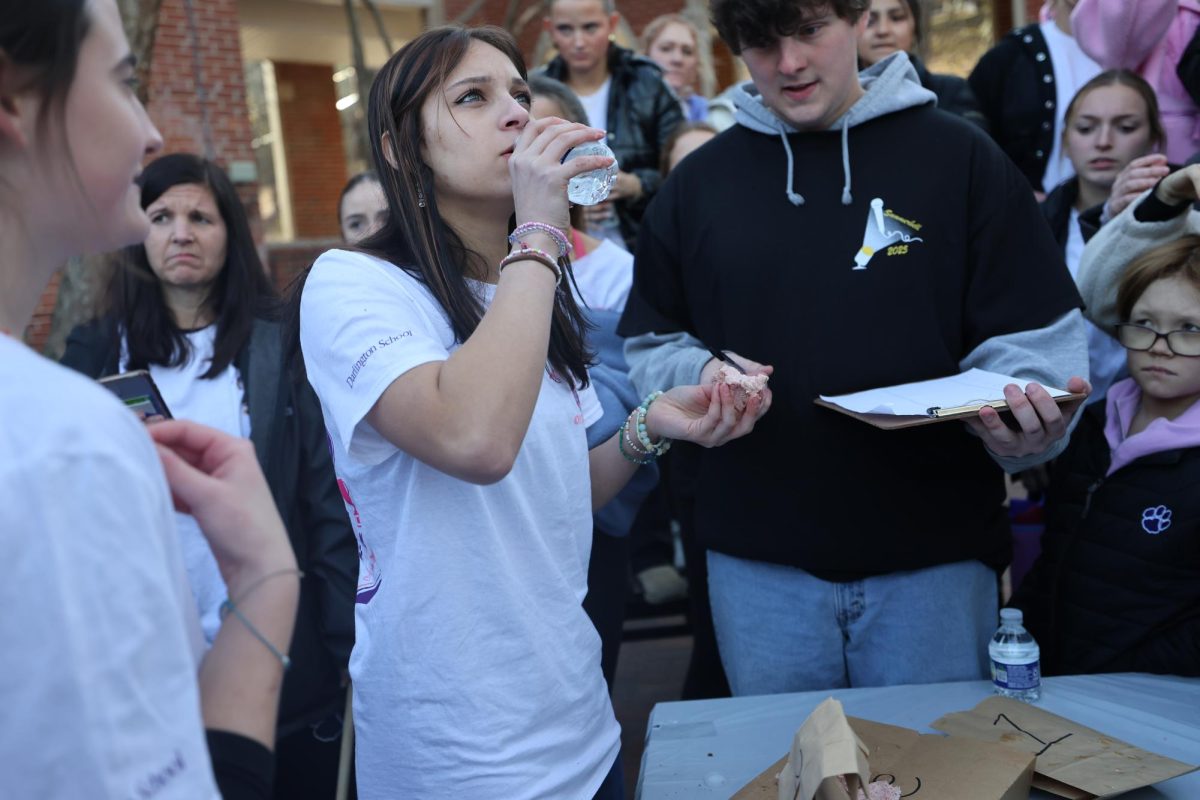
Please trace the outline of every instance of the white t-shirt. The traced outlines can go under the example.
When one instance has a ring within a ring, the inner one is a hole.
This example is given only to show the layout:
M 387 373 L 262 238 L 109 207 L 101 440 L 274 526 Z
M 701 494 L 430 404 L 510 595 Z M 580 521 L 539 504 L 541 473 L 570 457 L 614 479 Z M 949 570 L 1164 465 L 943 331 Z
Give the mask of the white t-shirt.
M 0 660 L 0 759 L 5 765 L 0 791 L 5 797 L 74 800 L 78 798 L 217 798 L 205 741 L 196 676 L 201 640 L 176 541 L 168 491 L 157 455 L 140 422 L 112 394 L 89 379 L 42 358 L 12 338 L 0 335 L 0 539 L 4 542 L 0 568 Z
M 174 368 L 151 363 L 149 371 L 173 417 L 198 422 L 240 438 L 250 438 L 250 423 L 240 371 L 232 363 L 213 379 L 200 379 L 209 369 L 215 345 L 216 324 L 186 334 L 191 354 L 187 362 Z M 192 515 L 176 513 L 176 522 L 182 554 L 206 641 L 211 646 L 221 625 L 220 606 L 227 596 L 227 589 L 208 543 Z M 127 369 L 127 354 L 123 340 L 119 370 Z
M 611 86 L 611 76 L 604 81 L 597 91 L 589 95 L 576 94 L 585 109 L 589 126 L 602 130 L 607 130 L 607 111 Z
M 1043 189 L 1047 194 L 1061 183 L 1075 174 L 1074 168 L 1063 149 L 1062 138 L 1066 109 L 1077 91 L 1089 80 L 1101 72 L 1101 67 L 1083 52 L 1076 40 L 1059 29 L 1052 19 L 1041 23 L 1039 27 L 1047 43 L 1055 82 L 1055 117 L 1052 147 L 1043 178 Z
M 600 310 L 623 311 L 632 285 L 634 258 L 628 251 L 608 240 L 603 240 L 596 248 L 572 263 L 575 280 L 584 303 L 590 308 Z
M 605 778 L 619 748 L 619 733 L 600 668 L 600 640 L 581 606 L 585 594 L 591 531 L 590 479 L 585 429 L 602 414 L 592 387 L 577 392 L 545 372 L 530 426 L 510 475 L 492 485 L 480 486 L 449 476 L 396 449 L 365 421 L 365 416 L 392 381 L 418 365 L 446 359 L 458 346 L 442 309 L 416 279 L 395 266 L 362 254 L 333 250 L 319 257 L 308 278 L 301 301 L 301 341 L 309 379 L 318 395 L 331 440 L 335 469 L 358 541 L 360 562 L 355 646 L 349 663 L 353 681 L 358 789 L 361 798 L 590 798 Z M 496 287 L 473 283 L 486 306 Z

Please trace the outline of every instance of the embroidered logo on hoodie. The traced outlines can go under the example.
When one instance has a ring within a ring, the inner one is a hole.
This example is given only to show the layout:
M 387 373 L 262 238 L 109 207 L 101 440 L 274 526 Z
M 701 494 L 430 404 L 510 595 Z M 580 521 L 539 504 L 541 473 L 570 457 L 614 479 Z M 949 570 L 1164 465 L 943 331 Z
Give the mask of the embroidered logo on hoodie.
M 1147 507 L 1142 513 L 1141 525 L 1148 534 L 1156 535 L 1164 532 L 1171 526 L 1172 511 L 1164 505 Z
M 907 253 L 909 244 L 922 242 L 923 239 L 915 235 L 923 226 L 919 223 L 901 216 L 886 208 L 882 198 L 871 199 L 862 245 L 854 258 L 854 270 L 865 270 L 875 254 L 883 250 L 887 256 L 902 255 Z

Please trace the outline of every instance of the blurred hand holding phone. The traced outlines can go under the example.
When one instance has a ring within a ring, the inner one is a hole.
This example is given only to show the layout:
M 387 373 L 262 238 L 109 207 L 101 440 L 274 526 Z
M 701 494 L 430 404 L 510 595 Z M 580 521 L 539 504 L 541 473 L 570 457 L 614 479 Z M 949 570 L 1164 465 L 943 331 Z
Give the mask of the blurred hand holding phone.
M 170 411 L 149 372 L 145 370 L 136 370 L 102 378 L 98 381 L 115 394 L 143 421 L 149 423 L 172 418 Z

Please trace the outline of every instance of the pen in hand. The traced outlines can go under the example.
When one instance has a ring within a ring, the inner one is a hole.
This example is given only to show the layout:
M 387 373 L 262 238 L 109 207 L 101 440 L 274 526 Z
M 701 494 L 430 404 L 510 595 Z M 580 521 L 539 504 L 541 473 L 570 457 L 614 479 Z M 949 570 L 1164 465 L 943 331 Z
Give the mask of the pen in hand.
M 707 347 L 708 352 L 715 358 L 720 361 L 731 366 L 744 375 L 748 374 L 744 368 L 731 358 L 724 351 L 711 347 Z

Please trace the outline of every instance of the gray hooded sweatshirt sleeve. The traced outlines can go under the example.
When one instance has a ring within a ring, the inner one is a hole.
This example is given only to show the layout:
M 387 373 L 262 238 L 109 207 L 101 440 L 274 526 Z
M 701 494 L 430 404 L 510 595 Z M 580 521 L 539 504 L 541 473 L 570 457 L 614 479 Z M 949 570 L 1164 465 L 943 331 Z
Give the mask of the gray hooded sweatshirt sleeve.
M 963 371 L 974 367 L 1033 380 L 1048 386 L 1065 387 L 1068 377 L 1089 375 L 1086 330 L 1082 314 L 1075 309 L 1043 328 L 1002 335 L 984 341 L 961 360 L 959 366 Z M 844 180 L 841 198 L 844 205 L 852 202 L 852 178 L 848 144 L 849 128 L 871 119 L 936 100 L 935 94 L 923 88 L 905 53 L 896 53 L 860 73 L 864 94 L 829 130 L 841 130 Z M 650 333 L 629 337 L 624 345 L 632 382 L 640 394 L 698 382 L 703 368 L 711 356 L 701 342 L 688 332 Z M 778 135 L 787 157 L 788 168 L 784 190 L 787 201 L 799 207 L 805 200 L 794 188 L 793 156 L 787 134 L 797 131 L 767 108 L 751 81 L 731 91 L 737 110 L 736 123 L 760 133 Z M 1017 472 L 1056 457 L 1068 444 L 1066 435 L 1041 454 L 1017 458 L 1003 457 L 988 451 L 992 458 L 1008 472 Z M 741 353 L 746 358 L 755 359 L 755 353 Z

